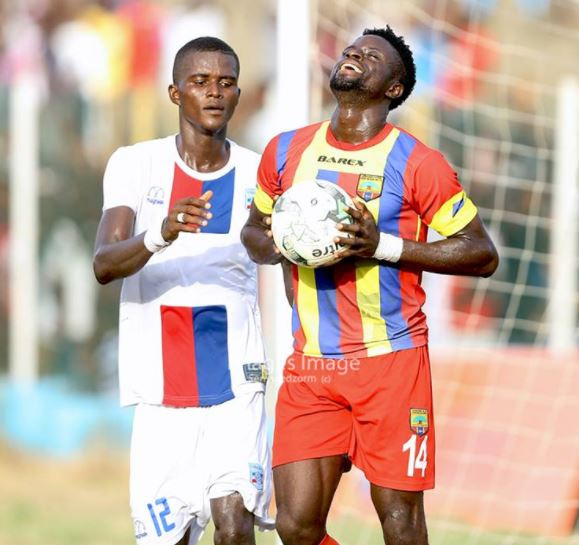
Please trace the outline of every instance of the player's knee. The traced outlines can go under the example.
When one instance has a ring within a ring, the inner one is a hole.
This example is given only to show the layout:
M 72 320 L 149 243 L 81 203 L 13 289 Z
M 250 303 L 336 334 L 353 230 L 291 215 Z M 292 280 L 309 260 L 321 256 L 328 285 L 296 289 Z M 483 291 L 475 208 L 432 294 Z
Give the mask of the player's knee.
M 402 513 L 395 511 L 386 514 L 382 521 L 383 532 L 387 543 L 394 545 L 428 545 L 427 531 L 425 521 L 419 517 L 413 517 L 408 513 Z
M 225 524 L 215 529 L 214 536 L 214 545 L 252 545 L 255 543 L 254 538 L 254 532 L 253 527 L 246 524 L 239 524 L 232 523 L 228 524 Z
M 290 513 L 278 511 L 276 519 L 276 529 L 284 545 L 318 545 L 326 534 L 325 527 L 320 521 L 302 520 L 298 517 L 294 516 Z

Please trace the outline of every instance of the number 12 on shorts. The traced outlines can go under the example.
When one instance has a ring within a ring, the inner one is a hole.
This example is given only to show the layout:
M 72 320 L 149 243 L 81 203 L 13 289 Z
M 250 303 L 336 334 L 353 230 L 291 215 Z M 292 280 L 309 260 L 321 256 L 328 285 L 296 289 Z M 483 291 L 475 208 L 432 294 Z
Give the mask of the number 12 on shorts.
M 164 532 L 168 532 L 176 527 L 174 522 L 169 523 L 166 518 L 172 514 L 166 498 L 162 497 L 155 501 L 155 506 L 149 503 L 147 506 L 156 530 L 157 536 L 161 536 L 162 534 L 161 527 L 159 523 L 159 518 Z M 157 509 L 158 513 L 155 513 Z
M 419 448 L 417 452 L 417 447 L 418 435 L 412 434 L 409 440 L 403 445 L 402 450 L 404 452 L 409 451 L 408 458 L 407 475 L 412 478 L 415 474 L 415 470 L 421 470 L 421 476 L 424 477 L 425 472 L 427 465 L 427 444 L 428 436 L 424 436 Z

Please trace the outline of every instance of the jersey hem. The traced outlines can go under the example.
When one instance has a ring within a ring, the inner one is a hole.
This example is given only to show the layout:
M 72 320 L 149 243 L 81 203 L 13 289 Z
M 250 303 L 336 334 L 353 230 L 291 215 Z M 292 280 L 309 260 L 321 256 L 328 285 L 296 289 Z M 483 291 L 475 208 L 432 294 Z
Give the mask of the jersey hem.
M 306 460 L 323 458 L 333 456 L 344 455 L 348 454 L 348 446 L 338 449 L 331 449 L 322 453 L 311 453 L 303 452 L 299 454 L 280 456 L 275 457 L 272 461 L 272 468 L 273 468 L 288 464 Z
M 414 484 L 403 481 L 401 481 L 386 479 L 369 475 L 369 472 L 354 463 L 364 474 L 369 482 L 374 485 L 385 488 L 408 491 L 422 491 L 436 488 L 434 479 Z
M 121 396 L 119 403 L 122 408 L 129 407 L 133 407 L 140 404 L 145 404 L 159 406 L 188 407 L 211 406 L 209 405 L 199 405 L 198 403 L 194 405 L 181 405 L 169 404 L 165 401 L 169 398 L 163 399 L 137 398 L 132 396 L 130 397 L 125 397 Z M 266 384 L 261 382 L 244 382 L 235 386 L 232 390 L 227 390 L 231 395 L 231 397 L 222 401 L 210 403 L 212 405 L 217 405 L 235 398 L 236 397 L 254 392 L 265 391 Z M 177 397 L 176 400 L 183 399 L 191 400 L 191 397 L 187 398 Z
M 166 406 L 183 407 L 193 407 L 217 405 L 233 399 L 235 396 L 232 390 L 230 389 L 219 394 L 202 396 L 167 396 L 163 398 L 162 405 Z
M 372 345 L 370 354 L 368 348 L 346 353 L 339 353 L 335 354 L 321 353 L 314 354 L 304 352 L 294 347 L 294 353 L 300 356 L 311 358 L 339 359 L 358 358 L 370 358 L 376 356 L 380 356 L 404 350 L 419 348 L 428 344 L 427 334 L 426 333 L 412 339 L 412 346 L 402 346 L 398 348 L 389 348 L 385 346 L 378 347 Z

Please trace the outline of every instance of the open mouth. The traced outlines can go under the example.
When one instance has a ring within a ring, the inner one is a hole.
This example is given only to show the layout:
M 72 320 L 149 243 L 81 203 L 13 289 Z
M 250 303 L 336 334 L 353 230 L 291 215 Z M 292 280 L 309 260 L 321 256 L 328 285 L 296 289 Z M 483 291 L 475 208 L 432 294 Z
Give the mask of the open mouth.
M 348 62 L 344 63 L 340 66 L 340 71 L 352 71 L 358 74 L 362 74 L 362 69 L 356 65 L 352 63 Z

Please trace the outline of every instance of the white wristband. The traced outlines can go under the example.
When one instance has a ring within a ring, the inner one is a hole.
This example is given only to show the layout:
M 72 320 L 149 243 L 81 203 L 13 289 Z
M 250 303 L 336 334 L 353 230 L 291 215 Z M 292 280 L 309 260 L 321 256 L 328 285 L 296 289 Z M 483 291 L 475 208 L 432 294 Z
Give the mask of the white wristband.
M 399 262 L 403 248 L 403 239 L 392 235 L 381 232 L 379 242 L 373 257 L 379 260 L 387 261 L 393 263 Z
M 163 222 L 165 218 L 164 217 L 159 220 L 151 227 L 146 231 L 143 242 L 145 246 L 150 252 L 155 253 L 160 251 L 171 244 L 171 241 L 167 241 L 163 238 L 162 233 L 162 228 Z

